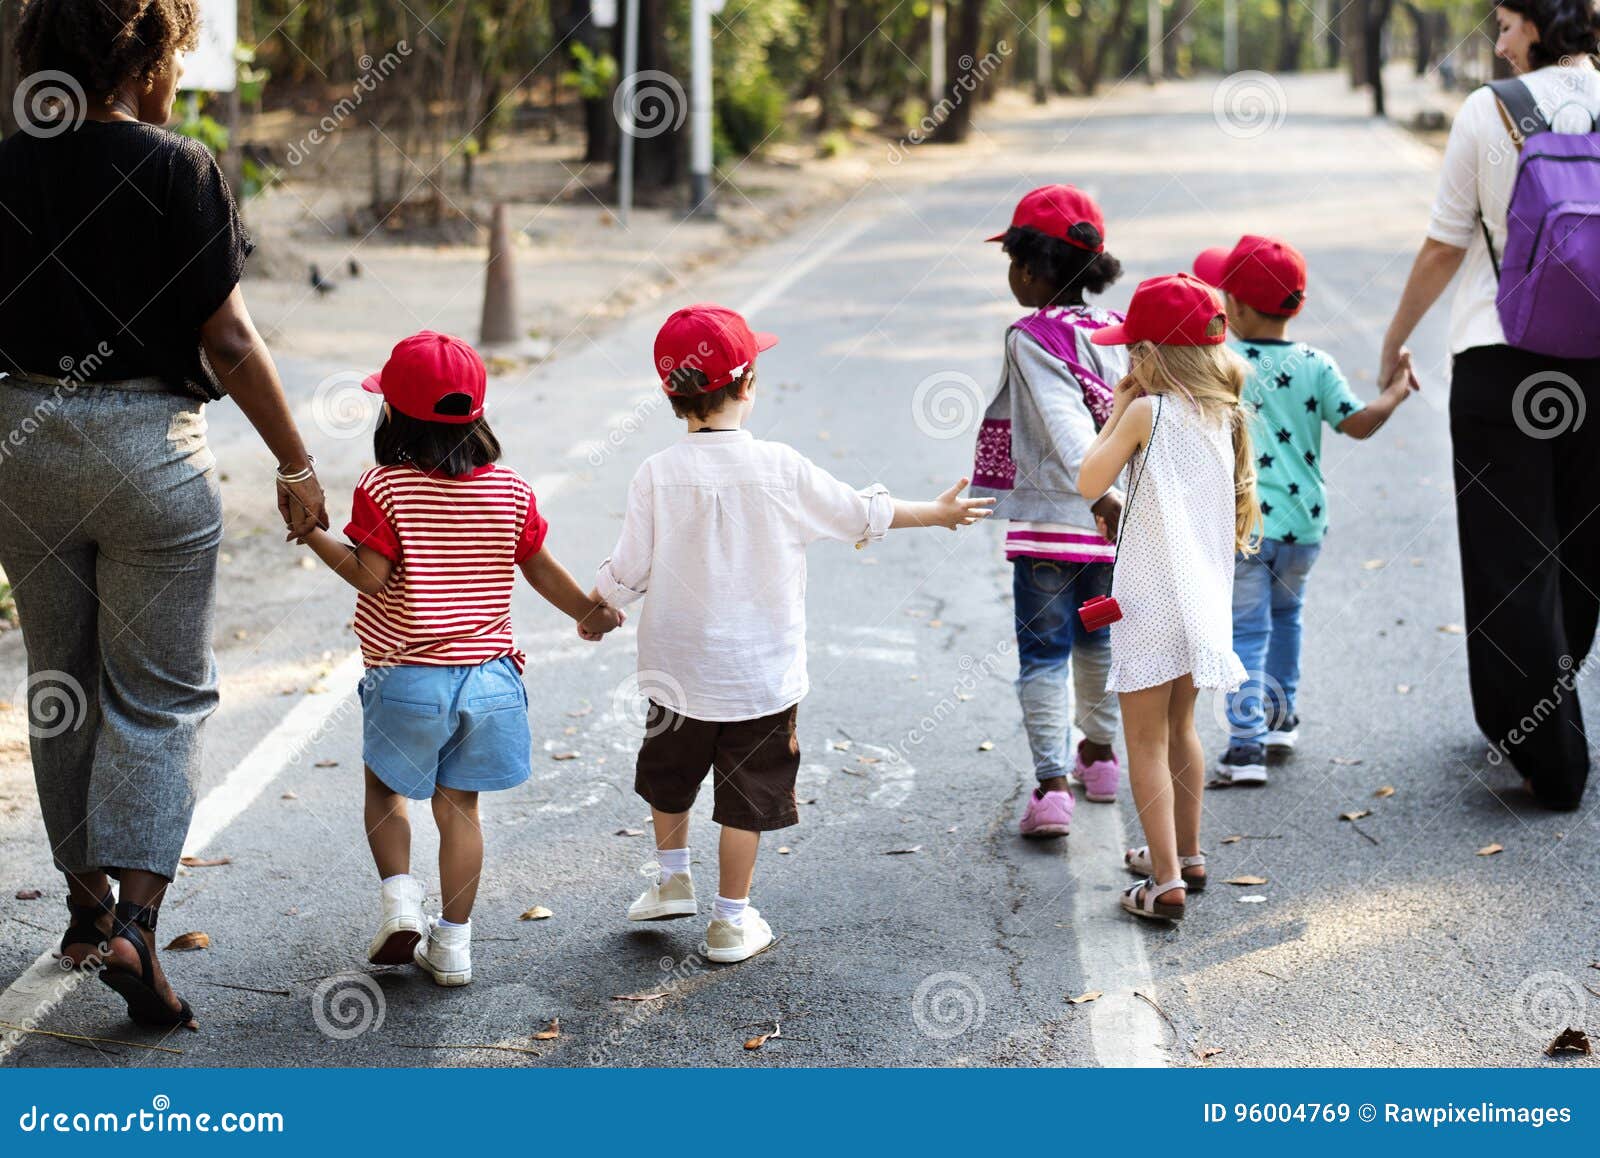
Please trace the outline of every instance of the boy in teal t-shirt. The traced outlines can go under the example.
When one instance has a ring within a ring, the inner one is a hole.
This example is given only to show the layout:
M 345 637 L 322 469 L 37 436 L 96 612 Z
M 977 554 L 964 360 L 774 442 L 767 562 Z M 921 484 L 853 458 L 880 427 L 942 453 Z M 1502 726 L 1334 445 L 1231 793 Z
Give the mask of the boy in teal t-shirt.
M 1296 707 L 1304 589 L 1327 527 L 1327 499 L 1322 472 L 1322 426 L 1362 440 L 1376 431 L 1416 386 L 1408 354 L 1376 400 L 1364 404 L 1354 395 L 1334 360 L 1326 352 L 1285 337 L 1289 321 L 1303 306 L 1306 282 L 1305 260 L 1293 247 L 1272 238 L 1245 236 L 1233 249 L 1210 249 L 1195 259 L 1195 273 L 1226 293 L 1230 346 L 1252 369 L 1243 395 L 1247 411 L 1254 412 L 1252 430 L 1263 531 L 1258 554 L 1237 558 L 1233 594 L 1233 646 L 1248 672 L 1247 682 L 1229 697 L 1230 746 L 1217 765 L 1218 777 L 1234 784 L 1265 785 L 1267 753 L 1285 754 L 1296 745 L 1299 722 Z

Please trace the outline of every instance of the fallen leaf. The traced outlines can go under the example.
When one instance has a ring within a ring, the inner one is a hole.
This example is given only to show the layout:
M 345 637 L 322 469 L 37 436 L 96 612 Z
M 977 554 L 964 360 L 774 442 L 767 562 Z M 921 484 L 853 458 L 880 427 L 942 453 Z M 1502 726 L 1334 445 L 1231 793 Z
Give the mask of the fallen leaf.
M 561 1034 L 559 1018 L 552 1018 L 545 1029 L 532 1035 L 532 1040 L 539 1041 L 553 1040 L 559 1038 Z
M 548 919 L 553 916 L 553 911 L 541 905 L 535 905 L 520 915 L 519 919 L 524 921 Z
M 582 707 L 574 709 L 569 709 L 565 714 L 571 718 L 582 718 L 592 713 L 593 709 L 593 705 L 586 702 Z
M 1371 809 L 1364 809 L 1340 813 L 1340 819 L 1346 821 L 1355 821 L 1371 815 Z
M 973 698 L 969 693 L 957 691 L 956 695 L 958 700 L 964 702 L 969 701 Z
M 992 741 L 985 740 L 978 745 L 978 751 L 989 751 L 993 749 L 994 745 Z
M 339 761 L 334 759 L 323 759 L 315 762 L 313 767 L 320 768 L 330 768 L 339 766 Z
M 1463 634 L 1464 630 L 1462 625 L 1453 623 L 1449 623 L 1438 626 L 1437 630 L 1439 633 L 1456 635 Z
M 1361 758 L 1339 757 L 1333 757 L 1330 762 L 1335 765 L 1344 766 L 1354 766 L 1362 763 Z
M 789 855 L 792 853 L 792 849 L 788 846 L 781 846 L 777 849 L 778 855 Z
M 1224 1052 L 1222 1047 L 1205 1047 L 1195 1049 L 1195 1056 L 1200 1060 L 1205 1061 Z
M 947 833 L 954 833 L 958 830 L 959 826 L 957 825 L 951 825 L 946 830 Z
M 216 867 L 232 864 L 231 857 L 209 858 L 203 858 L 195 856 L 184 856 L 179 859 L 181 864 L 188 867 Z
M 1383 559 L 1369 559 L 1362 563 L 1363 569 L 1370 570 L 1375 570 L 1380 569 L 1384 566 L 1386 561 Z
M 943 625 L 943 621 L 939 619 L 930 619 L 926 626 L 930 628 L 941 628 Z
M 1220 841 L 1221 844 L 1230 844 L 1239 842 L 1244 838 L 1240 835 L 1229 835 Z
M 863 777 L 867 775 L 866 771 L 862 769 L 845 766 L 840 768 L 840 772 L 857 777 Z
M 15 894 L 15 899 L 24 901 L 40 899 L 43 895 L 42 890 L 36 889 L 18 890 Z
M 1497 854 L 1503 851 L 1503 845 L 1496 843 L 1492 843 L 1476 850 L 1476 855 L 1481 856 L 1489 856 Z
M 797 804 L 804 805 L 811 805 L 817 803 L 817 798 L 797 798 Z
M 1239 886 L 1259 886 L 1268 883 L 1267 878 L 1254 875 L 1240 875 L 1225 880 L 1224 883 Z
M 848 751 L 851 746 L 851 741 L 847 740 L 831 740 L 830 745 L 834 750 L 843 751 Z
M 891 849 L 886 851 L 883 855 L 905 855 L 914 854 L 920 851 L 922 846 L 920 844 L 910 846 Z
M 1570 1027 L 1560 1032 L 1545 1050 L 1546 1055 L 1552 1057 L 1565 1053 L 1571 1053 L 1589 1057 L 1592 1052 L 1591 1044 L 1585 1030 Z
M 569 761 L 578 758 L 579 754 L 577 751 L 567 750 L 565 751 L 553 752 L 551 755 L 553 760 L 558 761 Z
M 1410 685 L 1406 684 L 1397 684 L 1395 689 L 1398 694 L 1403 695 L 1411 694 L 1410 693 L 1412 689 Z
M 749 1039 L 744 1042 L 743 1049 L 752 1051 L 761 1049 L 769 1040 L 781 1037 L 781 1026 L 775 1024 L 774 1030 Z
M 1264 903 L 1267 899 L 1264 895 L 1256 894 L 1254 895 L 1249 895 L 1238 898 L 1241 903 Z
M 630 828 L 623 828 L 615 831 L 614 835 L 626 837 L 638 837 L 644 835 L 644 831 L 640 829 Z
M 1381 799 L 1390 797 L 1394 795 L 1397 790 L 1392 786 L 1386 785 L 1375 790 L 1374 796 Z
M 195 931 L 182 934 L 171 941 L 166 947 L 166 951 L 191 951 L 209 948 L 211 943 L 208 933 Z
M 300 569 L 309 570 L 315 569 L 315 562 L 310 556 L 303 556 L 297 561 L 297 565 Z
M 652 992 L 648 993 L 617 995 L 613 995 L 612 1000 L 631 1002 L 650 1002 L 662 999 L 669 995 L 665 992 Z
M 908 617 L 919 618 L 926 616 L 927 612 L 919 609 L 907 609 L 905 613 Z
M 233 632 L 233 639 L 242 641 L 248 639 L 249 635 L 248 631 L 242 629 L 238 629 Z
M 1093 990 L 1095 991 L 1088 991 L 1080 995 L 1067 998 L 1068 1003 L 1076 1005 L 1091 1002 L 1097 999 L 1103 995 L 1102 991 Z
M 281 795 L 280 799 L 285 800 L 294 800 L 298 799 L 297 793 L 290 791 L 286 791 Z

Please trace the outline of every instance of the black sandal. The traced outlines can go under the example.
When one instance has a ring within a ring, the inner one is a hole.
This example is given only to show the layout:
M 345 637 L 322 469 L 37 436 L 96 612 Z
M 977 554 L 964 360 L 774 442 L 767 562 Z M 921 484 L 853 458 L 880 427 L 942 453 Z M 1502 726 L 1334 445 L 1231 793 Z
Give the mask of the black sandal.
M 141 970 L 138 975 L 119 967 L 107 966 L 98 973 L 100 980 L 126 1000 L 129 1018 L 140 1027 L 167 1029 L 188 1025 L 196 1018 L 188 1002 L 179 997 L 181 1009 L 174 1011 L 154 987 L 154 962 L 148 945 L 140 932 L 141 928 L 155 933 L 159 910 L 129 902 L 117 902 L 114 911 L 112 937 L 126 940 L 137 949 Z
M 66 959 L 68 946 L 83 944 L 96 946 L 101 958 L 105 955 L 108 935 L 102 932 L 97 923 L 100 918 L 106 915 L 114 915 L 115 896 L 108 890 L 104 898 L 92 906 L 78 905 L 68 897 L 67 903 L 70 919 L 69 925 L 62 937 L 59 950 L 62 957 Z

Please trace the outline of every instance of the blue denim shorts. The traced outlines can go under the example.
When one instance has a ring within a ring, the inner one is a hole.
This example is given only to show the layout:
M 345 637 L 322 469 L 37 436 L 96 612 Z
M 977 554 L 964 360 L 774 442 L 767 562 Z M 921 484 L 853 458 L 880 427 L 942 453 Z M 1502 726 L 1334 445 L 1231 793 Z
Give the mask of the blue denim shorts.
M 363 759 L 372 772 L 391 790 L 416 800 L 431 798 L 438 787 L 474 792 L 507 789 L 524 783 L 531 775 L 531 746 L 527 693 L 513 660 L 503 657 L 481 665 L 459 666 L 406 665 L 368 669 L 359 687 L 363 711 Z

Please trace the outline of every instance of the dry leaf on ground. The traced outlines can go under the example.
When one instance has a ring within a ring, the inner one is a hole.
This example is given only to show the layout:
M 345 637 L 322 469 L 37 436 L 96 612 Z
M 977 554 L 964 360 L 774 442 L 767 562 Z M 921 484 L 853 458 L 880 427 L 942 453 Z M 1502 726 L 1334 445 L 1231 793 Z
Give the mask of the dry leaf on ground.
M 914 854 L 920 851 L 922 846 L 919 844 L 905 847 L 895 848 L 885 851 L 884 855 L 905 855 Z
M 758 1035 L 747 1040 L 743 1044 L 743 1048 L 750 1051 L 759 1050 L 770 1040 L 781 1037 L 781 1026 L 776 1023 L 772 1031 Z
M 557 1039 L 561 1036 L 561 1032 L 559 1018 L 552 1018 L 548 1023 L 545 1029 L 532 1035 L 532 1040 L 539 1041 L 545 1041 Z
M 1259 886 L 1268 883 L 1267 878 L 1255 875 L 1239 875 L 1225 880 L 1224 883 L 1239 886 Z
M 524 921 L 539 920 L 547 919 L 553 916 L 553 911 L 541 905 L 535 905 L 520 915 L 519 919 Z
M 1490 856 L 1495 855 L 1503 851 L 1503 845 L 1496 843 L 1491 843 L 1475 851 L 1477 856 Z
M 1362 563 L 1363 569 L 1370 570 L 1377 570 L 1384 566 L 1386 561 L 1383 559 L 1369 559 Z
M 579 718 L 587 716 L 594 710 L 592 704 L 585 703 L 582 707 L 574 709 L 569 709 L 565 714 L 571 718 Z
M 1244 838 L 1240 835 L 1229 835 L 1220 841 L 1221 844 L 1230 844 L 1239 842 Z
M 1340 814 L 1340 819 L 1346 821 L 1355 821 L 1371 815 L 1371 809 L 1360 809 L 1362 810 L 1348 811 Z
M 551 753 L 551 759 L 558 761 L 567 761 L 577 759 L 579 755 L 578 751 L 567 750 Z
M 1385 785 L 1374 791 L 1374 797 L 1381 799 L 1390 797 L 1395 794 L 1396 790 L 1393 786 Z
M 1397 684 L 1395 689 L 1398 694 L 1402 695 L 1406 695 L 1410 693 L 1412 689 L 1410 685 L 1406 684 Z
M 330 768 L 339 766 L 339 761 L 332 759 L 324 759 L 315 762 L 314 767 L 319 768 Z
M 1589 1038 L 1584 1030 L 1570 1027 L 1558 1034 L 1546 1048 L 1545 1052 L 1548 1057 L 1568 1053 L 1589 1057 L 1593 1052 Z
M 1091 1002 L 1097 999 L 1103 995 L 1102 991 L 1095 990 L 1067 998 L 1068 1003 L 1076 1005 Z
M 1457 635 L 1465 633 L 1462 625 L 1453 623 L 1449 623 L 1438 626 L 1437 631 L 1440 633 Z
M 286 791 L 281 795 L 280 799 L 285 800 L 298 800 L 298 794 L 292 791 Z
M 1264 895 L 1256 894 L 1254 895 L 1243 896 L 1239 898 L 1240 903 L 1264 903 L 1267 899 Z
M 614 835 L 626 837 L 636 837 L 643 836 L 645 832 L 641 829 L 629 828 L 623 828 L 615 831 Z
M 169 951 L 190 951 L 210 948 L 211 941 L 208 934 L 196 931 L 182 934 L 171 941 L 165 948 Z
M 1196 1048 L 1194 1051 L 1196 1057 L 1200 1060 L 1204 1061 L 1223 1053 L 1223 1047 L 1213 1047 Z
M 978 745 L 978 751 L 989 751 L 993 749 L 994 745 L 992 741 L 985 740 Z
M 217 858 L 203 858 L 195 856 L 184 856 L 179 859 L 181 864 L 187 867 L 215 867 L 228 865 L 232 863 L 231 857 L 226 856 Z
M 789 855 L 792 853 L 792 849 L 788 846 L 780 846 L 777 850 L 778 854 L 783 855 Z
M 665 992 L 651 992 L 649 993 L 618 995 L 613 995 L 612 1000 L 630 1002 L 650 1002 L 662 999 L 669 995 Z
M 1335 765 L 1342 766 L 1355 766 L 1362 763 L 1361 758 L 1339 757 L 1333 757 L 1330 762 Z
M 15 894 L 15 899 L 24 901 L 40 899 L 43 895 L 42 890 L 36 889 L 19 889 Z

